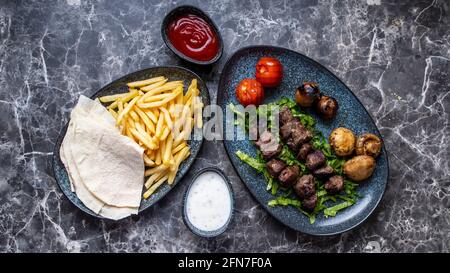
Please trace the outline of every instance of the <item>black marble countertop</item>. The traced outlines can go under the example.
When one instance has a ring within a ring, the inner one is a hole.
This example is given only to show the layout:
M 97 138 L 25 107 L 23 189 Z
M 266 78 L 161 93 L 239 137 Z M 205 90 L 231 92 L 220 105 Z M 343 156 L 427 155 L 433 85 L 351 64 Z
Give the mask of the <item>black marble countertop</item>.
M 50 1 L 12 1 L 2 0 L 0 7 L 0 252 L 199 252 L 383 252 L 450 251 L 450 150 L 449 146 L 450 76 L 450 2 L 443 0 L 409 1 L 368 0 L 364 1 L 245 1 L 191 1 L 210 15 L 219 27 L 225 43 L 224 56 L 210 72 L 198 71 L 209 87 L 211 95 L 215 101 L 220 72 L 227 58 L 240 47 L 255 44 L 269 44 L 283 46 L 303 53 L 320 62 L 336 74 L 352 89 L 374 118 L 384 138 L 389 155 L 390 175 L 387 191 L 379 206 L 366 222 L 352 231 L 333 237 L 311 237 L 286 228 L 266 213 L 251 196 L 232 168 L 221 142 L 206 142 L 189 174 L 169 195 L 152 208 L 139 215 L 118 222 L 102 221 L 88 216 L 72 205 L 59 189 L 52 175 L 51 158 L 56 139 L 79 95 L 90 95 L 105 84 L 129 72 L 156 65 L 184 65 L 165 47 L 160 34 L 160 25 L 163 17 L 171 9 L 188 1 L 98 1 L 72 0 Z M 200 239 L 188 231 L 181 218 L 181 197 L 194 171 L 209 165 L 219 166 L 229 175 L 237 198 L 237 211 L 232 225 L 225 234 L 213 240 Z

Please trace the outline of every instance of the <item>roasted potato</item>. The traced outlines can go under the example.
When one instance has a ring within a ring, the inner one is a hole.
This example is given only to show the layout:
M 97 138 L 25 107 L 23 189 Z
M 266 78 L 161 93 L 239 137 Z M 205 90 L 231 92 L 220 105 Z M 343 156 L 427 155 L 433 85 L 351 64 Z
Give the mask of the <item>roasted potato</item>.
M 357 155 L 351 159 L 346 162 L 343 167 L 344 172 L 347 177 L 355 181 L 361 181 L 366 179 L 371 176 L 376 166 L 376 162 L 374 158 L 370 156 L 364 155 Z
M 331 146 L 335 153 L 339 156 L 347 156 L 352 154 L 355 148 L 356 140 L 354 133 L 350 130 L 346 128 L 340 127 L 342 128 L 337 128 L 332 131 L 329 137 L 329 142 Z
M 375 135 L 370 133 L 366 133 L 358 137 L 356 145 L 356 154 L 359 155 L 367 155 L 371 156 L 375 158 L 380 154 L 382 144 L 380 139 L 379 137 Z

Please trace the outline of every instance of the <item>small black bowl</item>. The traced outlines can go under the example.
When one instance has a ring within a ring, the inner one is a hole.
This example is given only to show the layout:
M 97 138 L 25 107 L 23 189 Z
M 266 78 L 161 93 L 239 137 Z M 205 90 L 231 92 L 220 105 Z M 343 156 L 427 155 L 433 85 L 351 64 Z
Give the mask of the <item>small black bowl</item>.
M 182 59 L 195 64 L 200 65 L 210 65 L 216 62 L 221 58 L 223 51 L 223 41 L 220 33 L 217 27 L 210 17 L 204 12 L 200 9 L 196 7 L 187 5 L 183 5 L 175 8 L 168 13 L 165 17 L 162 22 L 161 28 L 161 32 L 163 40 L 172 52 Z M 202 18 L 211 26 L 215 33 L 219 41 L 219 48 L 217 53 L 215 57 L 208 61 L 202 61 L 196 60 L 187 56 L 176 49 L 172 44 L 168 37 L 168 33 L 167 32 L 169 24 L 175 19 L 179 16 L 186 14 L 193 14 L 198 16 Z
M 207 167 L 202 169 L 197 173 L 195 174 L 190 183 L 184 194 L 183 201 L 182 214 L 183 220 L 185 224 L 190 230 L 192 232 L 196 235 L 202 237 L 210 238 L 215 237 L 224 233 L 230 224 L 234 215 L 234 207 L 235 199 L 233 190 L 231 184 L 229 180 L 219 168 L 215 167 Z M 230 201 L 231 208 L 231 212 L 229 217 L 226 223 L 220 228 L 216 230 L 212 231 L 207 231 L 201 230 L 195 227 L 189 220 L 187 214 L 187 198 L 193 184 L 198 177 L 202 174 L 209 171 L 215 172 L 223 178 L 226 183 L 228 189 L 230 194 L 231 202 Z

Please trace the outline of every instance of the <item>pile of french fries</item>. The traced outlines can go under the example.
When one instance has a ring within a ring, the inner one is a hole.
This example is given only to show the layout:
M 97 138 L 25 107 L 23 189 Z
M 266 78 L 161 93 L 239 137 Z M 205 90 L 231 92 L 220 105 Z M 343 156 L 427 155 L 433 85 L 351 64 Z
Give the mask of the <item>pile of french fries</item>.
M 139 81 L 127 83 L 129 91 L 125 93 L 105 96 L 98 99 L 103 103 L 110 103 L 107 109 L 116 120 L 116 124 L 123 134 L 127 136 L 144 148 L 144 161 L 146 168 L 145 173 L 146 179 L 145 186 L 146 190 L 143 196 L 147 200 L 166 180 L 169 185 L 173 183 L 180 165 L 190 154 L 190 149 L 187 143 L 194 125 L 201 129 L 202 125 L 202 113 L 203 104 L 200 97 L 196 79 L 192 80 L 185 94 L 183 81 L 170 81 L 165 77 L 161 76 Z

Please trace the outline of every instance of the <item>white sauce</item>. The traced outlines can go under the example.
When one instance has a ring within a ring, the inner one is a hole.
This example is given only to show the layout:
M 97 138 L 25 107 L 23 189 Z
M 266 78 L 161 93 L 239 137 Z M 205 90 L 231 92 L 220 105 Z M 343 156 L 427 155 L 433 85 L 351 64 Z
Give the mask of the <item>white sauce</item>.
M 213 171 L 207 171 L 198 176 L 193 183 L 187 197 L 186 208 L 188 221 L 198 229 L 204 231 L 212 231 L 217 230 L 224 226 L 230 217 L 231 211 L 231 194 L 226 184 L 227 182 L 217 173 Z

